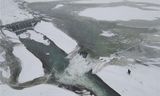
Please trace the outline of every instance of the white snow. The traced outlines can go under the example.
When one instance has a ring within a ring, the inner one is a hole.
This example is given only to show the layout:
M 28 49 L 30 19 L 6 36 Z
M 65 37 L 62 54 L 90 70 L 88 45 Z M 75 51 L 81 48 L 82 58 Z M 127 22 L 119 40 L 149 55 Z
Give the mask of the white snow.
M 66 84 L 75 84 L 78 82 L 86 83 L 82 81 L 84 80 L 83 75 L 91 70 L 98 62 L 97 60 L 90 58 L 90 56 L 88 56 L 85 58 L 82 57 L 84 56 L 79 55 L 77 52 L 72 54 L 74 55 L 73 58 L 71 54 L 69 57 L 70 59 L 69 66 L 64 70 L 66 71 L 62 74 L 57 76 L 60 78 L 59 81 L 60 82 L 64 82 Z
M 19 78 L 19 82 L 25 82 L 36 78 L 44 75 L 44 72 L 41 61 L 37 58 L 22 45 L 23 46 L 15 46 L 13 52 L 13 54 L 21 60 L 22 71 L 21 72 Z
M 102 34 L 101 32 L 100 36 L 111 37 L 115 36 L 115 34 L 110 31 L 102 31 Z
M 4 34 L 8 37 L 8 39 L 15 43 L 22 43 L 18 40 L 20 39 L 16 36 L 16 34 L 7 30 L 3 30 Z
M 112 21 L 121 20 L 126 21 L 134 19 L 147 20 L 154 20 L 158 17 L 160 17 L 160 11 L 151 11 L 143 10 L 136 8 L 124 6 L 121 6 L 117 7 L 106 7 L 102 8 L 100 7 L 94 8 L 90 8 L 86 9 L 78 14 L 81 16 L 91 17 L 94 18 L 98 20 L 105 20 Z
M 38 33 L 36 33 L 36 32 L 32 30 L 28 30 L 28 31 L 20 35 L 20 38 L 30 38 L 30 39 L 44 44 L 45 45 L 49 45 L 51 43 L 47 40 L 44 40 L 44 38 L 42 34 Z
M 160 72 L 160 68 L 158 67 L 152 66 L 134 65 L 129 65 L 125 67 L 115 66 L 108 66 L 106 67 L 98 73 L 97 74 L 99 77 L 111 87 L 121 94 L 123 96 L 160 96 L 160 78 L 159 74 Z M 131 71 L 131 75 L 128 75 L 127 70 L 130 69 Z
M 77 54 L 70 60 L 70 63 L 68 67 L 67 67 L 65 71 L 70 74 L 70 75 L 74 77 L 75 76 L 81 76 L 85 74 L 83 73 L 85 73 L 92 69 L 93 66 L 95 65 L 92 61 L 90 57 L 85 58 L 84 59 L 81 55 Z
M 16 57 L 20 59 L 22 68 L 22 70 L 19 77 L 19 82 L 25 82 L 36 78 L 44 75 L 44 72 L 41 61 L 37 58 L 30 52 L 25 48 L 25 47 L 19 40 L 15 33 L 5 30 L 3 30 L 5 34 L 8 38 L 10 40 L 16 43 L 19 43 L 19 45 L 14 47 L 13 53 Z
M 33 16 L 24 11 L 18 8 L 18 5 L 13 1 L 15 0 L 0 0 L 0 20 L 2 20 L 3 25 L 6 24 L 12 23 L 16 21 L 19 21 L 24 20 L 29 18 L 33 18 L 31 17 Z
M 106 66 L 110 64 L 108 64 L 114 57 L 115 56 L 112 56 L 108 57 L 99 57 L 99 63 L 98 61 L 92 69 L 92 73 L 95 74 L 101 70 Z
M 57 0 L 23 0 L 30 3 L 37 2 L 44 2 L 55 1 L 59 1 Z
M 52 23 L 41 21 L 40 23 L 35 26 L 35 30 L 45 35 L 55 43 L 56 45 L 67 53 L 69 54 L 71 52 L 76 48 L 77 44 L 75 40 L 74 40 L 63 32 L 54 26 Z
M 0 85 L 0 96 L 79 96 L 74 93 L 64 89 L 56 87 L 56 86 L 44 84 L 40 84 L 42 85 L 33 86 L 35 87 L 26 88 L 22 90 L 17 90 L 13 89 L 6 85 Z

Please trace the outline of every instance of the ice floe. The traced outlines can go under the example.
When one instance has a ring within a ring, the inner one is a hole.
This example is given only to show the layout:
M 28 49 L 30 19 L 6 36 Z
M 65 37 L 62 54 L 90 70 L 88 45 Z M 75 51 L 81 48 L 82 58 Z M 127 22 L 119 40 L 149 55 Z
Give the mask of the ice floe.
M 57 46 L 67 53 L 69 53 L 73 51 L 76 47 L 77 46 L 77 42 L 66 34 L 59 29 L 55 27 L 52 23 L 43 21 L 40 22 L 40 23 L 35 26 L 35 30 L 38 32 L 43 34 L 53 41 Z
M 37 58 L 22 45 L 23 46 L 15 46 L 13 52 L 13 53 L 16 57 L 20 59 L 22 68 L 22 70 L 19 77 L 19 82 L 22 82 L 20 83 L 32 80 L 36 78 L 44 75 L 44 72 L 43 67 L 41 61 Z
M 118 20 L 126 21 L 135 19 L 136 20 L 154 20 L 158 18 L 159 16 L 160 18 L 160 11 L 143 10 L 136 8 L 125 6 L 120 6 L 116 7 L 104 7 L 90 8 L 86 9 L 78 14 L 81 16 L 84 16 L 93 18 L 99 20 L 115 21 Z

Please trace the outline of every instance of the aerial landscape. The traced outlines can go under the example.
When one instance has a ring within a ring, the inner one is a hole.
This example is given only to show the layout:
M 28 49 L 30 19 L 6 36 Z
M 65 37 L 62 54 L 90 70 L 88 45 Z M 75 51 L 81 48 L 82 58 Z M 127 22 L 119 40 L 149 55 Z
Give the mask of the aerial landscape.
M 0 96 L 160 96 L 160 0 L 0 0 Z

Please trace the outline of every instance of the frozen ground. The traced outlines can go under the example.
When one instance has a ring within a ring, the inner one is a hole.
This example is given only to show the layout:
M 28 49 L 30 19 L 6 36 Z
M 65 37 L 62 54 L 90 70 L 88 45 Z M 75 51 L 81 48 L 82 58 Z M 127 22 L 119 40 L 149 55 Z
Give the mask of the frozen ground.
M 126 21 L 135 19 L 138 20 L 154 20 L 158 18 L 156 17 L 160 17 L 160 11 L 143 10 L 136 8 L 124 6 L 121 6 L 117 7 L 107 7 L 101 8 L 103 7 L 91 8 L 86 9 L 78 14 L 81 16 L 84 16 L 93 18 L 99 20 L 115 21 L 118 20 Z
M 28 88 L 21 90 L 17 90 L 13 89 L 6 85 L 0 85 L 0 96 L 31 96 L 29 95 L 36 96 L 54 96 L 52 95 L 57 96 L 79 96 L 77 95 L 76 94 L 71 92 L 64 89 L 61 89 L 52 85 L 42 84 L 37 86 L 36 86 L 29 88 Z
M 160 95 L 159 90 L 160 92 L 160 78 L 159 76 L 160 68 L 153 66 L 134 65 L 129 65 L 127 66 L 121 66 L 123 67 L 117 66 L 108 66 L 103 69 L 103 70 L 98 73 L 97 73 L 99 77 L 112 87 L 114 89 L 118 92 L 123 96 L 158 96 Z M 131 75 L 128 74 L 127 71 L 129 68 L 131 71 Z
M 13 0 L 0 0 L 0 20 L 2 20 L 3 25 L 6 24 L 12 23 L 16 21 L 19 21 L 27 19 L 32 18 L 32 15 L 28 14 L 29 13 L 18 8 L 18 5 L 16 3 L 15 4 Z

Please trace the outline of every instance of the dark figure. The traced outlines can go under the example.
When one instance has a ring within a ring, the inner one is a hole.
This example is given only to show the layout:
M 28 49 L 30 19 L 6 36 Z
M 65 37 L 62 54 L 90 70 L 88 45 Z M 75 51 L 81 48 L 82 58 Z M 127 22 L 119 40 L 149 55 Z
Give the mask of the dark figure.
M 128 70 L 128 74 L 130 75 L 131 74 L 131 70 L 129 68 Z

